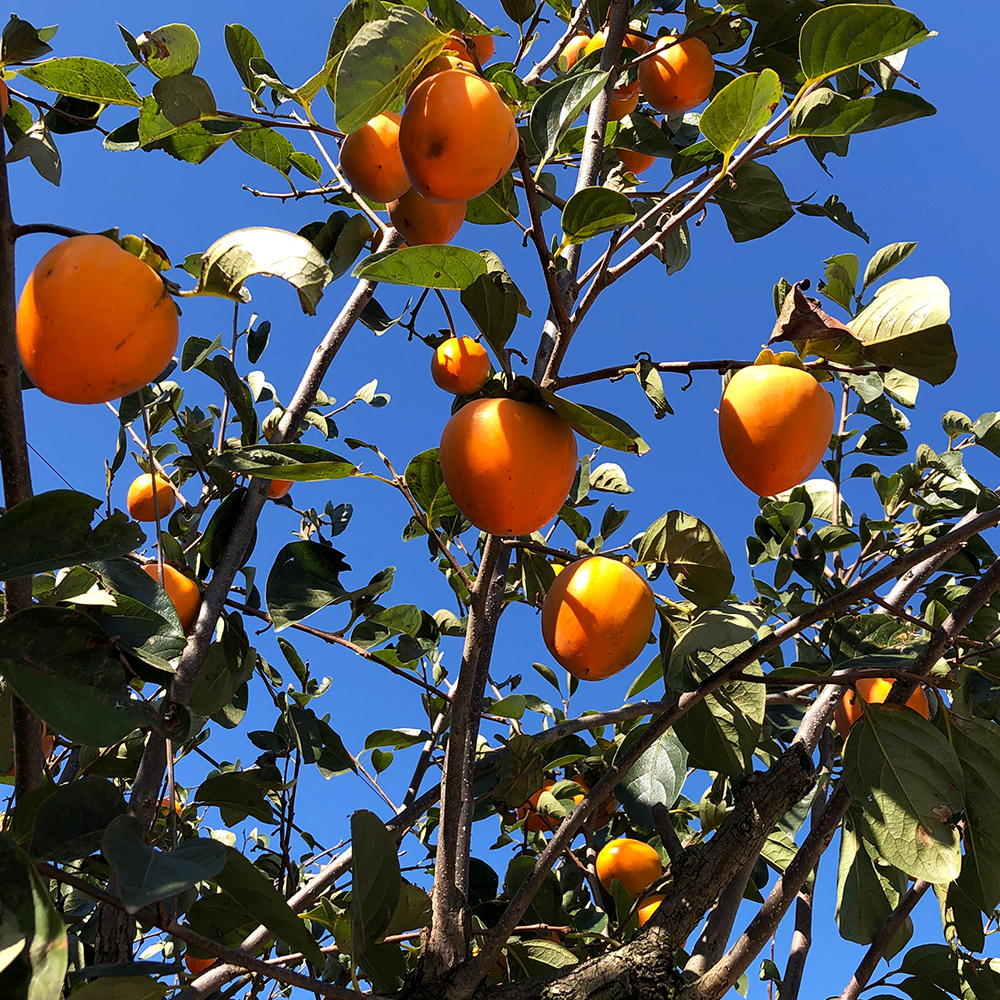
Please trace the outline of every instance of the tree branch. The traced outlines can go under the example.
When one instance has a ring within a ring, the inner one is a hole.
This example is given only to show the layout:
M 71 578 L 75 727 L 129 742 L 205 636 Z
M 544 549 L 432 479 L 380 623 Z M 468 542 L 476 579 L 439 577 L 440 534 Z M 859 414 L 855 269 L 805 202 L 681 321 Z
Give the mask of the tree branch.
M 246 549 L 267 497 L 268 480 L 251 480 L 243 506 L 219 564 L 206 591 L 194 626 L 161 710 L 161 716 L 168 731 L 176 728 L 180 720 L 179 708 L 187 705 L 211 643 L 217 621 L 222 612 L 234 579 L 242 563 Z M 314 353 L 289 406 L 282 415 L 273 439 L 274 444 L 282 443 L 297 429 L 306 411 L 313 403 L 322 380 L 347 336 L 372 296 L 377 283 L 362 279 L 357 285 Z M 163 737 L 151 732 L 133 786 L 128 810 L 147 827 L 154 817 L 166 762 Z M 379 247 L 384 250 L 399 240 L 398 234 L 392 231 Z
M 572 16 L 564 33 L 546 56 L 529 71 L 524 78 L 524 83 L 529 86 L 538 82 L 544 73 L 556 62 L 570 40 L 580 32 L 580 26 L 587 14 L 588 0 L 583 0 Z
M 452 714 L 442 780 L 441 812 L 438 828 L 434 883 L 431 895 L 432 915 L 430 929 L 422 948 L 421 976 L 430 983 L 441 980 L 457 965 L 465 961 L 469 942 L 468 881 L 474 798 L 472 794 L 473 771 L 482 703 L 496 629 L 502 605 L 510 550 L 498 536 L 488 535 L 470 605 L 462 663 L 452 703 Z

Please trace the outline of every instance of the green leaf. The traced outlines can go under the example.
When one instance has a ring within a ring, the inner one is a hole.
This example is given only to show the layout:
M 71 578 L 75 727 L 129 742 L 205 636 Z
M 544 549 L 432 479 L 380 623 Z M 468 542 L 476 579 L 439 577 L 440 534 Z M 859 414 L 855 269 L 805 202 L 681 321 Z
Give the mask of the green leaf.
M 871 303 L 849 323 L 851 330 L 863 344 L 865 359 L 880 365 L 887 365 L 917 377 L 933 385 L 941 384 L 951 376 L 957 363 L 957 354 L 948 320 L 950 316 L 950 294 L 947 286 L 938 276 L 914 279 L 898 279 L 882 286 Z
M 630 425 L 615 415 L 594 407 L 574 403 L 546 389 L 541 389 L 540 394 L 545 401 L 550 404 L 557 414 L 578 433 L 596 443 L 624 452 L 630 452 L 640 456 L 649 451 L 649 446 Z
M 475 225 L 503 225 L 519 215 L 519 207 L 512 175 L 508 171 L 494 185 L 485 192 L 467 203 L 465 220 Z
M 59 569 L 85 562 L 125 555 L 142 545 L 146 538 L 138 526 L 119 511 L 91 528 L 94 514 L 102 502 L 85 494 L 69 490 L 52 490 L 23 501 L 0 515 L 0 579 L 11 579 Z
M 529 117 L 528 130 L 535 145 L 542 153 L 535 175 L 536 182 L 542 168 L 554 153 L 561 139 L 584 110 L 603 89 L 610 74 L 598 70 L 585 73 L 578 73 L 549 87 L 538 99 L 533 106 Z
M 744 242 L 764 236 L 779 228 L 792 218 L 795 213 L 782 185 L 776 174 L 768 167 L 755 162 L 749 162 L 740 167 L 734 176 L 735 188 L 725 183 L 717 193 L 717 199 L 725 217 L 727 226 L 735 242 Z
M 1000 901 L 1000 832 L 996 820 L 1000 806 L 1000 736 L 995 723 L 979 719 L 965 719 L 952 715 L 948 732 L 965 776 L 965 853 L 959 883 L 985 913 L 990 913 Z
M 152 706 L 131 696 L 122 664 L 110 636 L 85 614 L 65 608 L 34 606 L 23 610 L 0 622 L 0 673 L 23 701 L 51 727 L 73 742 L 89 746 L 105 747 L 117 742 L 138 727 L 158 727 Z
M 378 252 L 362 260 L 352 271 L 353 277 L 384 283 L 443 289 L 465 289 L 481 276 L 487 273 L 487 266 L 482 256 L 474 251 L 461 247 L 434 244 Z
M 430 733 L 424 730 L 408 729 L 379 729 L 369 734 L 365 741 L 365 749 L 382 748 L 391 748 L 395 750 L 404 749 L 414 746 L 421 745 L 432 738 Z
M 41 58 L 53 49 L 47 43 L 55 32 L 54 28 L 37 29 L 29 22 L 11 14 L 8 23 L 4 25 L 0 45 L 0 59 L 4 64 L 19 63 Z
M 245 26 L 233 23 L 225 25 L 224 36 L 227 50 L 245 88 L 255 97 L 264 89 L 264 84 L 250 68 L 250 59 L 264 59 L 264 52 L 255 35 Z
M 615 788 L 614 795 L 623 807 L 631 823 L 641 830 L 652 833 L 656 829 L 652 813 L 652 806 L 658 802 L 671 807 L 683 787 L 687 766 L 687 752 L 673 733 L 664 733 L 638 759 Z M 620 754 L 643 733 L 645 726 L 631 731 L 615 753 Z
M 335 59 L 339 60 L 350 41 L 366 23 L 386 18 L 389 12 L 388 8 L 378 0 L 351 0 L 337 18 L 328 46 L 327 60 Z M 333 72 L 326 84 L 328 94 L 335 107 L 337 103 L 336 84 L 336 65 Z
M 840 200 L 838 196 L 834 194 L 829 197 L 823 205 L 807 203 L 796 205 L 797 211 L 804 215 L 816 217 L 826 217 L 845 230 L 860 237 L 867 243 L 870 239 L 867 233 L 855 220 L 853 214 Z
M 316 941 L 301 918 L 288 905 L 284 898 L 273 886 L 270 880 L 248 859 L 235 849 L 225 847 L 225 864 L 220 873 L 212 879 L 219 886 L 278 938 L 293 949 L 302 952 L 312 962 L 322 966 L 324 958 Z
M 63 95 L 102 104 L 113 104 L 140 107 L 143 101 L 118 67 L 95 59 L 83 57 L 69 57 L 51 59 L 20 70 L 20 75 L 29 79 L 43 87 Z
M 862 287 L 862 292 L 909 256 L 918 244 L 914 242 L 900 242 L 891 244 L 878 250 L 867 264 Z
M 352 860 L 351 915 L 352 938 L 355 954 L 362 952 L 385 934 L 399 903 L 402 885 L 396 843 L 382 821 L 374 814 L 365 810 L 357 810 L 351 817 Z
M 40 804 L 36 814 L 30 850 L 34 857 L 51 861 L 67 863 L 86 858 L 100 849 L 104 832 L 116 817 L 125 813 L 126 805 L 122 793 L 112 782 L 93 776 L 86 776 L 65 784 L 57 785 L 53 794 Z
M 298 482 L 340 479 L 357 474 L 359 470 L 355 464 L 329 451 L 310 445 L 292 443 L 277 445 L 264 444 L 240 448 L 225 452 L 214 459 L 211 466 L 241 475 L 246 475 L 264 479 L 280 479 Z
M 735 580 L 729 560 L 720 542 L 708 526 L 698 519 L 678 510 L 668 512 L 650 526 L 639 541 L 637 549 L 637 560 L 641 563 L 666 563 L 671 576 L 683 596 L 701 608 L 713 607 L 728 599 Z
M 246 302 L 249 296 L 243 286 L 247 278 L 260 274 L 283 278 L 295 287 L 304 312 L 312 316 L 325 287 L 332 279 L 330 268 L 314 246 L 302 237 L 283 230 L 262 227 L 236 230 L 214 242 L 202 255 L 202 266 L 197 288 L 197 293 L 218 295 Z
M 49 893 L 26 854 L 6 834 L 0 834 L 0 883 L 3 887 L 3 905 L 0 923 L 0 957 L 3 966 L 0 972 L 0 996 L 14 1000 L 47 1000 L 61 996 L 68 963 L 68 944 L 65 926 L 50 897 Z
M 635 220 L 636 214 L 629 199 L 622 193 L 603 187 L 587 187 L 574 193 L 565 205 L 562 215 L 563 245 L 583 243 L 597 234 L 611 231 L 627 225 Z
M 324 607 L 344 599 L 347 593 L 339 582 L 339 573 L 351 570 L 344 560 L 343 554 L 328 546 L 308 541 L 287 543 L 279 552 L 268 576 L 266 587 L 267 605 L 276 629 L 280 630 L 293 622 L 300 621 Z
M 959 875 L 961 864 L 959 836 L 952 818 L 962 810 L 963 773 L 954 749 L 942 733 L 912 709 L 870 706 L 865 709 L 865 718 L 852 728 L 844 750 L 844 773 L 849 791 L 863 805 L 865 817 L 864 840 L 872 842 L 881 857 L 910 876 L 934 883 L 948 883 Z
M 225 862 L 225 849 L 221 843 L 206 837 L 187 840 L 169 852 L 156 851 L 146 843 L 143 829 L 138 820 L 122 814 L 111 821 L 104 835 L 101 850 L 114 872 L 121 899 L 131 914 L 150 904 L 177 894 L 203 880 L 212 878 L 220 872 Z
M 214 775 L 206 779 L 200 784 L 194 797 L 195 801 L 201 804 L 218 807 L 225 817 L 237 822 L 241 822 L 250 816 L 264 823 L 272 823 L 274 819 L 273 809 L 263 793 L 259 784 L 243 773 L 230 771 Z
M 852 100 L 828 88 L 823 88 L 807 96 L 795 109 L 790 120 L 789 131 L 790 135 L 827 136 L 843 136 L 884 128 L 936 114 L 936 108 L 919 96 L 905 91 L 881 91 L 870 97 Z
M 513 281 L 506 272 L 491 271 L 478 277 L 459 293 L 461 302 L 494 351 L 498 355 L 515 329 L 518 313 L 518 302 Z
M 875 861 L 858 835 L 857 828 L 862 819 L 860 807 L 855 802 L 849 809 L 842 829 L 838 874 L 836 919 L 842 938 L 861 944 L 871 944 L 906 888 L 906 876 L 891 866 Z
M 246 446 L 255 443 L 259 435 L 259 426 L 252 393 L 249 387 L 240 377 L 233 363 L 226 354 L 221 353 L 201 361 L 198 365 L 198 370 L 210 377 L 222 387 L 234 410 L 241 427 L 241 440 Z
M 386 18 L 365 23 L 352 38 L 342 54 L 336 74 L 336 115 L 338 127 L 346 133 L 360 128 L 376 115 L 388 110 L 398 110 L 406 87 L 420 67 L 442 51 L 446 36 L 437 30 L 421 12 L 398 6 L 392 8 Z
M 843 4 L 818 10 L 807 19 L 799 34 L 799 59 L 808 82 L 815 82 L 852 67 L 887 57 L 921 42 L 932 35 L 918 18 L 907 11 L 879 4 Z
M 196 66 L 200 50 L 200 45 L 197 35 L 192 28 L 183 24 L 170 24 L 139 36 L 136 41 L 148 69 L 161 80 L 183 74 L 191 74 Z
M 654 407 L 654 417 L 661 420 L 666 414 L 674 412 L 666 398 L 663 388 L 661 375 L 651 362 L 645 358 L 640 358 L 635 373 L 637 379 L 645 394 Z
M 699 126 L 703 135 L 728 159 L 740 144 L 748 140 L 764 127 L 781 100 L 783 89 L 778 74 L 769 68 L 760 73 L 747 73 L 736 78 L 719 91 L 701 115 Z
M 201 716 L 210 717 L 228 706 L 241 688 L 252 676 L 256 660 L 255 652 L 228 622 L 222 640 L 211 645 L 195 684 L 190 701 L 191 710 Z
M 55 186 L 60 186 L 62 164 L 61 157 L 50 132 L 43 119 L 33 123 L 12 145 L 6 157 L 8 163 L 28 158 L 40 176 Z

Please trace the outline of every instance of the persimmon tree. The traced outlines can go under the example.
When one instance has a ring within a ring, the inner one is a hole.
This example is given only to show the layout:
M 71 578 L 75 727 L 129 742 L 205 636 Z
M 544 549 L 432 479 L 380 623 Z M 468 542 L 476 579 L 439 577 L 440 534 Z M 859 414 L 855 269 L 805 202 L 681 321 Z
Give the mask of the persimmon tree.
M 108 150 L 160 152 L 194 165 L 239 149 L 285 177 L 289 229 L 238 229 L 170 269 L 176 251 L 144 238 L 107 233 L 153 268 L 190 316 L 207 294 L 234 302 L 230 343 L 184 333 L 177 359 L 148 386 L 112 405 L 120 426 L 108 487 L 135 446 L 145 467 L 173 483 L 178 507 L 141 524 L 71 489 L 33 495 L 21 396 L 32 389 L 16 354 L 14 241 L 40 233 L 77 237 L 56 220 L 13 221 L 6 168 L 0 168 L 0 455 L 3 470 L 0 768 L 12 790 L 0 839 L 0 995 L 9 998 L 291 995 L 433 998 L 714 998 L 741 989 L 783 920 L 795 921 L 791 954 L 759 966 L 784 1000 L 797 998 L 812 935 L 834 932 L 863 947 L 841 996 L 993 997 L 1000 973 L 980 955 L 1000 897 L 997 558 L 982 533 L 1000 522 L 998 497 L 963 468 L 967 448 L 1000 452 L 995 415 L 944 414 L 944 448 L 910 450 L 903 432 L 920 383 L 943 384 L 956 368 L 947 289 L 937 277 L 885 278 L 915 250 L 908 242 L 883 247 L 864 265 L 850 252 L 823 261 L 818 300 L 783 279 L 774 286 L 774 337 L 758 362 L 801 368 L 836 394 L 835 432 L 816 478 L 759 502 L 740 594 L 728 554 L 697 514 L 672 509 L 619 545 L 608 544 L 626 516 L 605 500 L 631 491 L 621 465 L 584 456 L 553 524 L 519 538 L 480 533 L 450 496 L 432 445 L 398 469 L 381 445 L 338 437 L 321 384 L 357 323 L 441 343 L 426 316 L 436 302 L 463 308 L 496 369 L 479 394 L 543 407 L 596 446 L 638 456 L 649 450 L 639 431 L 617 416 L 572 400 L 574 386 L 634 376 L 659 418 L 669 411 L 661 374 L 733 373 L 755 360 L 676 361 L 651 353 L 593 372 L 570 346 L 596 301 L 636 267 L 661 282 L 683 270 L 692 251 L 689 224 L 704 216 L 743 243 L 810 215 L 860 230 L 839 198 L 793 206 L 779 179 L 783 147 L 804 144 L 816 159 L 857 154 L 850 137 L 935 113 L 901 71 L 901 54 L 931 34 L 915 16 L 892 5 L 756 2 L 721 6 L 503 1 L 507 22 L 495 28 L 454 0 L 399 6 L 352 0 L 334 21 L 327 61 L 283 81 L 248 28 L 227 24 L 224 41 L 249 100 L 224 112 L 197 68 L 198 35 L 184 24 L 124 37 L 129 65 L 53 51 L 54 31 L 11 17 L 0 50 L 10 94 L 6 155 L 58 180 L 57 142 L 102 140 Z M 336 146 L 379 113 L 398 111 L 413 80 L 456 39 L 516 118 L 519 138 L 512 168 L 466 207 L 467 222 L 518 227 L 543 274 L 546 297 L 528 302 L 496 253 L 438 244 L 404 246 L 379 205 L 356 193 L 337 166 Z M 656 626 L 623 705 L 542 663 L 503 684 L 493 669 L 512 605 L 541 606 L 559 568 L 596 553 L 627 561 L 656 585 Z M 351 515 L 347 505 L 303 512 L 301 535 L 261 566 L 254 542 L 272 483 L 355 478 L 397 500 L 404 544 L 427 546 L 459 612 L 437 610 L 394 588 L 391 570 L 350 592 L 340 582 L 349 558 L 332 544 Z M 385 718 L 367 740 L 371 773 L 337 736 L 339 713 L 297 647 L 338 646 L 417 690 L 410 718 Z M 256 367 L 268 348 L 269 323 L 246 317 L 246 281 L 260 274 L 290 282 L 304 311 L 333 317 L 287 406 Z M 358 810 L 332 852 L 295 822 L 295 793 L 314 769 L 330 783 L 378 779 L 399 749 L 420 747 L 410 782 L 393 815 Z M 614 122 L 608 112 L 669 42 L 638 52 L 659 36 L 699 40 L 717 60 L 708 104 L 659 120 L 643 105 Z M 664 871 L 634 898 L 616 874 L 598 878 L 597 852 L 622 835 Z M 941 904 L 942 938 L 907 948 L 912 908 L 931 888 Z M 813 873 L 828 848 L 839 852 L 837 913 L 813 912 Z M 170 569 L 202 590 L 197 618 L 187 634 L 160 583 Z M 212 735 L 241 728 L 262 754 L 251 768 L 219 761 Z M 872 677 L 893 680 L 890 693 L 854 704 L 849 739 L 832 722 L 845 691 L 873 691 Z M 378 285 L 412 286 L 416 298 L 397 322 L 373 298 Z M 517 39 L 514 60 L 482 64 L 474 36 Z M 655 192 L 637 182 L 645 156 L 669 161 L 671 182 Z M 280 634 L 281 672 L 256 649 L 254 633 L 271 625 Z M 211 405 L 190 403 L 195 370 L 218 387 Z M 424 858 L 411 878 L 397 857 L 403 840 Z M 179 787 L 173 765 L 203 761 L 199 779 Z M 249 705 L 272 716 L 271 728 L 248 731 Z M 502 874 L 486 860 L 491 841 L 510 855 Z M 930 717 L 904 706 L 921 686 Z M 499 742 L 484 737 L 483 719 L 507 730 Z M 604 29 L 603 46 L 577 40 Z M 208 831 L 211 808 L 227 829 Z

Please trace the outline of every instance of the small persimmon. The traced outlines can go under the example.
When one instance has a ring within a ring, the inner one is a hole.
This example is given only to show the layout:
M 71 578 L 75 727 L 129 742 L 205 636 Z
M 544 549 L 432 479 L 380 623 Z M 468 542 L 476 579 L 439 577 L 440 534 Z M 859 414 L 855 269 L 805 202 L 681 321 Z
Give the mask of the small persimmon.
M 730 467 L 740 481 L 759 496 L 773 496 L 804 482 L 816 467 L 829 444 L 834 422 L 833 398 L 812 375 L 802 369 L 774 364 L 752 365 L 737 371 L 726 386 L 719 409 L 719 432 L 723 452 Z
M 637 68 L 639 81 L 646 101 L 659 111 L 669 114 L 680 114 L 691 110 L 709 98 L 714 81 L 715 67 L 711 52 L 702 40 L 693 36 L 678 41 L 676 36 L 665 35 L 657 39 L 654 48 L 655 54 L 641 61 Z
M 346 136 L 341 147 L 339 166 L 357 193 L 376 202 L 387 203 L 399 198 L 411 187 L 399 152 L 399 126 L 401 116 L 397 113 L 388 112 L 375 116 L 360 128 Z
M 387 205 L 390 220 L 409 245 L 448 244 L 457 234 L 465 219 L 466 206 L 465 202 L 437 203 L 426 199 L 414 188 L 410 188 L 397 200 Z
M 126 503 L 129 514 L 135 521 L 152 522 L 156 520 L 157 508 L 161 519 L 165 517 L 173 510 L 175 503 L 175 496 L 171 481 L 158 474 L 143 474 L 136 478 L 129 487 Z
M 590 37 L 584 34 L 580 34 L 575 36 L 567 43 L 559 57 L 559 66 L 565 72 L 572 68 L 583 54 L 587 46 L 590 41 Z
M 444 427 L 440 444 L 441 470 L 450 495 L 463 515 L 481 530 L 498 535 L 523 535 L 539 529 L 558 513 L 574 480 L 578 457 L 575 437 L 571 427 L 549 408 L 507 398 L 474 399 L 452 416 Z
M 835 710 L 835 718 L 840 735 L 846 738 L 851 728 L 863 715 L 861 700 L 870 705 L 884 703 L 892 690 L 895 678 L 862 678 L 855 682 L 853 690 L 848 689 Z M 929 702 L 923 688 L 917 687 L 906 702 L 906 706 L 914 710 L 927 719 L 930 714 Z
M 208 970 L 217 960 L 213 957 L 202 958 L 194 956 L 190 954 L 185 954 L 184 963 L 188 970 L 192 975 L 197 976 Z
M 602 848 L 596 859 L 596 872 L 603 886 L 610 891 L 613 880 L 617 879 L 631 896 L 637 897 L 662 875 L 662 864 L 658 852 L 649 844 L 630 838 L 620 838 L 611 841 Z
M 542 606 L 541 627 L 543 640 L 556 661 L 573 675 L 582 680 L 600 680 L 618 673 L 640 656 L 655 622 L 655 599 L 649 584 L 636 572 L 622 562 L 603 556 L 593 556 L 571 564 L 552 582 Z
M 475 74 L 476 70 L 473 64 L 467 59 L 452 51 L 447 51 L 430 60 L 417 75 L 407 88 L 406 93 L 407 101 L 412 93 L 421 82 L 440 72 L 451 69 L 455 69 Z
M 275 479 L 271 481 L 268 490 L 268 499 L 280 499 L 286 496 L 291 490 L 293 485 L 293 481 Z
M 165 797 L 160 800 L 158 812 L 161 818 L 168 818 L 170 810 L 170 801 L 169 797 Z M 180 800 L 175 798 L 174 805 L 174 810 L 178 817 L 182 815 L 183 805 Z
M 62 240 L 42 257 L 26 281 L 17 310 L 17 341 L 24 369 L 37 387 L 46 395 L 70 403 L 102 403 L 132 393 L 157 376 L 168 365 L 178 342 L 178 320 L 175 305 L 158 274 L 148 265 L 104 235 L 81 235 Z
M 164 588 L 174 606 L 184 632 L 188 631 L 196 619 L 201 605 L 201 594 L 197 584 L 194 580 L 171 565 L 164 563 Z M 158 580 L 157 563 L 149 563 L 141 567 L 153 580 Z
M 647 170 L 655 164 L 657 157 L 633 150 L 624 148 L 617 148 L 616 151 L 625 168 L 633 174 L 637 176 Z
M 484 193 L 509 170 L 517 152 L 518 134 L 513 115 L 492 84 L 479 76 L 455 69 L 435 74 L 416 87 L 405 107 L 400 126 L 400 150 L 405 168 L 414 189 L 434 203 L 465 202 Z
M 646 923 L 650 920 L 662 902 L 666 897 L 662 894 L 653 894 L 646 898 L 642 904 L 638 907 L 638 922 L 640 928 L 644 927 Z
M 487 352 L 481 344 L 469 337 L 451 337 L 435 349 L 431 364 L 431 373 L 433 381 L 439 388 L 456 395 L 468 395 L 478 392 L 489 378 L 491 365 Z
M 469 36 L 470 42 L 481 67 L 495 54 L 495 43 L 494 36 L 490 34 Z M 452 32 L 444 44 L 445 50 L 453 52 L 469 62 L 474 62 L 472 55 L 460 32 Z

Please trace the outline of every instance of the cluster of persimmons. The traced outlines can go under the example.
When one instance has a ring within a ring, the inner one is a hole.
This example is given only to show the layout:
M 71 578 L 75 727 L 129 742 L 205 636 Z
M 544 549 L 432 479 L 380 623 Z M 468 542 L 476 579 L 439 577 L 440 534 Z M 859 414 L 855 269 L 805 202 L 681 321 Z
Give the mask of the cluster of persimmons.
M 340 166 L 356 192 L 386 207 L 393 225 L 410 244 L 448 243 L 464 220 L 467 202 L 488 190 L 511 168 L 519 142 L 514 117 L 495 87 L 478 72 L 493 53 L 493 36 L 450 38 L 446 52 L 429 63 L 410 85 L 403 115 L 381 114 L 343 140 Z M 24 369 L 45 395 L 71 403 L 103 403 L 142 389 L 166 367 L 178 345 L 178 312 L 157 271 L 105 235 L 82 235 L 65 239 L 44 255 L 25 284 L 17 314 L 17 340 Z M 558 516 L 579 465 L 575 431 L 551 408 L 499 395 L 481 394 L 493 371 L 486 349 L 473 338 L 454 336 L 435 350 L 430 374 L 438 387 L 468 400 L 444 425 L 439 452 L 442 473 L 452 499 L 465 518 L 480 531 L 502 536 L 531 535 Z M 773 496 L 801 483 L 816 469 L 833 433 L 834 409 L 831 395 L 803 367 L 762 362 L 736 371 L 726 386 L 718 415 L 723 453 L 736 476 L 758 496 Z M 553 658 L 577 679 L 596 681 L 615 675 L 639 657 L 655 624 L 655 597 L 649 583 L 626 561 L 597 554 L 560 566 L 541 606 L 541 633 Z M 630 32 L 623 43 L 638 59 L 636 79 L 615 89 L 610 112 L 615 121 L 634 111 L 641 95 L 657 110 L 674 115 L 698 106 L 710 95 L 715 70 L 709 50 L 698 38 L 659 37 L 653 44 Z M 663 874 L 659 855 L 650 845 L 626 838 L 611 841 L 597 856 L 597 875 L 609 890 L 618 882 L 636 899 Z M 172 511 L 178 491 L 167 475 L 154 471 L 139 476 L 128 490 L 127 507 L 134 520 L 157 521 Z M 201 597 L 198 583 L 181 569 L 165 563 L 161 581 L 186 632 L 197 618 Z M 892 680 L 871 677 L 846 694 L 835 719 L 843 736 L 862 715 L 863 704 L 886 701 Z M 557 823 L 539 811 L 539 799 L 556 781 L 547 777 L 539 790 L 509 818 L 533 832 L 551 831 Z M 563 71 L 605 44 L 604 33 L 572 40 L 561 57 Z M 594 829 L 611 822 L 617 803 L 609 797 L 588 821 Z M 636 173 L 648 166 L 642 153 L 619 150 L 626 167 Z M 663 897 L 652 895 L 638 908 L 640 926 L 647 921 Z M 926 717 L 930 712 L 926 696 L 919 688 L 908 703 Z M 286 495 L 292 483 L 275 479 L 268 490 L 274 499 Z M 574 773 L 567 778 L 582 790 L 572 800 L 579 802 L 589 786 Z M 156 563 L 142 567 L 156 580 L 160 576 Z M 0 87 L 0 109 L 7 93 Z

